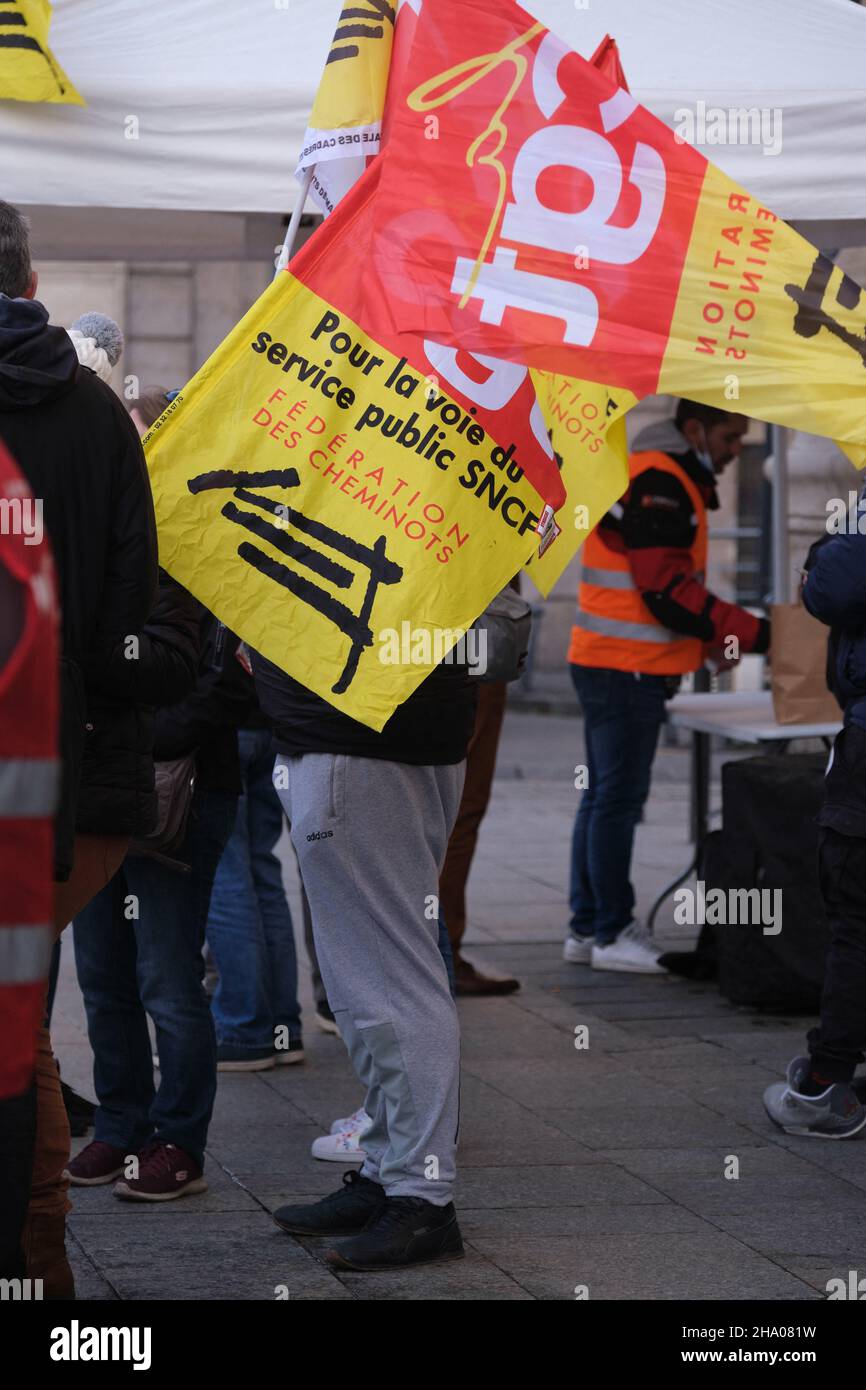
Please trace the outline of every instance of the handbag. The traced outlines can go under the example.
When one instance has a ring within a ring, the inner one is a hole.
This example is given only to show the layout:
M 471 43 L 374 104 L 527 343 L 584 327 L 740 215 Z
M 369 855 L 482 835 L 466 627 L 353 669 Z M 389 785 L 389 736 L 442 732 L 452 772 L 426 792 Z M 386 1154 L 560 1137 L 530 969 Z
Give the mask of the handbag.
M 171 857 L 184 843 L 196 778 L 196 752 L 174 759 L 158 761 L 154 765 L 157 806 L 156 824 L 149 834 L 132 839 L 128 854 L 171 860 L 173 867 L 187 867 Z
M 532 622 L 531 606 L 510 586 L 506 586 L 491 602 L 473 625 L 482 635 L 482 658 L 477 679 L 487 682 L 509 682 L 519 679 L 525 668 L 529 646 Z

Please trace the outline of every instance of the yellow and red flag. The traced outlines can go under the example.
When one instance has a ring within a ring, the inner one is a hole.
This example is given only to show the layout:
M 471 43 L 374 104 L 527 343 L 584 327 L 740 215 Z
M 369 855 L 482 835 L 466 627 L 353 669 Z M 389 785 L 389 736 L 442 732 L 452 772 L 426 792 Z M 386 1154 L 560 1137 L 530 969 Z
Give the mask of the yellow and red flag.
M 52 10 L 49 0 L 3 0 L 0 4 L 0 100 L 85 105 L 84 100 L 74 87 L 51 51 L 48 41 Z
M 620 419 L 608 431 L 611 394 L 595 383 L 550 376 L 533 372 L 539 405 L 559 463 L 567 498 L 559 521 L 527 568 L 540 592 L 548 594 L 593 526 L 627 486 L 626 435 Z M 335 76 L 343 71 L 327 65 L 310 124 L 318 123 L 322 109 L 332 110 L 331 120 L 340 122 L 340 134 L 308 136 L 298 171 L 319 157 L 328 162 L 317 168 L 310 193 L 327 216 L 363 172 L 369 160 L 345 154 L 349 138 L 358 148 L 358 131 L 350 137 L 348 132 L 359 127 L 374 129 L 384 147 L 390 130 L 389 114 L 409 62 L 422 0 L 400 0 L 396 12 L 393 41 L 377 27 L 376 46 L 367 48 L 367 73 L 375 58 L 375 81 L 358 81 L 358 55 L 347 55 L 351 80 L 335 84 Z M 617 45 L 609 36 L 603 40 L 590 61 L 625 86 Z M 342 28 L 348 16 L 344 11 L 337 31 L 343 46 L 353 37 Z M 630 405 L 633 399 L 623 392 L 618 395 Z M 382 80 L 387 62 L 387 90 Z M 335 53 L 342 52 L 335 37 Z
M 761 202 L 729 179 L 606 76 L 510 0 L 440 0 L 421 8 L 410 58 L 390 111 L 391 135 L 383 154 L 378 199 L 381 231 L 364 283 L 368 300 L 387 298 L 396 330 L 565 375 L 586 378 L 640 397 L 659 392 L 685 395 L 728 410 L 836 439 L 860 467 L 866 462 L 866 307 L 861 288 Z
M 538 544 L 537 528 L 545 505 L 562 506 L 564 492 L 527 368 L 395 333 L 386 303 L 360 306 L 377 221 L 377 161 L 154 425 L 145 442 L 155 501 L 162 565 L 250 645 L 346 714 L 378 729 L 470 627 L 489 601 L 525 563 Z M 402 658 L 392 661 L 395 634 Z

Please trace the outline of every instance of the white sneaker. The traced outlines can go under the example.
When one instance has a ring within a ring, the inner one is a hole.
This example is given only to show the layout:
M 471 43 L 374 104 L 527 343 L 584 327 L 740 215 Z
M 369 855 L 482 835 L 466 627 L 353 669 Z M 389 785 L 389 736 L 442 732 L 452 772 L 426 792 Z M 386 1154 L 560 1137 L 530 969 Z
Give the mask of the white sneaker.
M 609 946 L 592 946 L 591 962 L 592 969 L 651 974 L 668 973 L 659 963 L 659 953 L 655 948 L 648 933 L 636 923 L 631 923 Z
M 365 1129 L 369 1128 L 371 1120 L 362 1106 L 350 1116 L 338 1119 L 329 1127 L 331 1135 L 361 1127 Z
M 363 1162 L 366 1156 L 361 1140 L 368 1127 L 359 1126 L 352 1129 L 320 1137 L 313 1141 L 311 1151 L 313 1157 L 324 1161 L 347 1162 Z
M 563 945 L 563 959 L 572 963 L 591 964 L 594 937 L 590 936 L 580 937 L 569 931 Z

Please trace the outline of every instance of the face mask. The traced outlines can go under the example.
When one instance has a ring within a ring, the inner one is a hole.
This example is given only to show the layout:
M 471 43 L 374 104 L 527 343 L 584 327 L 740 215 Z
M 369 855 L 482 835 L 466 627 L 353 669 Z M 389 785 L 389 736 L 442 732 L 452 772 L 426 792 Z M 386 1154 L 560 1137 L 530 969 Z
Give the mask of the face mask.
M 699 461 L 709 472 L 715 474 L 714 465 L 711 457 L 707 449 L 706 433 L 703 429 L 704 448 L 694 450 L 696 456 Z

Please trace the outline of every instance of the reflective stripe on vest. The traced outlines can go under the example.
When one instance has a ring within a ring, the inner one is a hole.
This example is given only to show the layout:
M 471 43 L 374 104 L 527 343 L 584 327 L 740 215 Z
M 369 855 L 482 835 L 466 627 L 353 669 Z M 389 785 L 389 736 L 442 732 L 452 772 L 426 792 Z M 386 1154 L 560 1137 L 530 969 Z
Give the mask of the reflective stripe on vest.
M 598 635 L 656 644 L 668 644 L 682 641 L 682 636 L 656 624 L 646 624 L 615 619 L 578 609 L 574 623 L 575 627 Z
M 699 668 L 703 655 L 703 643 L 697 638 L 672 631 L 657 620 L 648 607 L 632 572 L 628 552 L 607 544 L 602 528 L 596 527 L 585 541 L 582 554 L 583 564 L 578 592 L 578 609 L 571 635 L 568 658 L 574 664 L 664 675 L 680 674 Z M 697 573 L 705 568 L 707 531 L 704 498 L 697 484 L 676 459 L 657 450 L 630 455 L 629 474 L 632 482 L 649 468 L 675 475 L 689 497 L 696 527 L 692 543 L 684 549 L 685 568 Z M 609 511 L 613 515 L 624 515 L 622 501 Z
M 48 974 L 55 933 L 52 926 L 0 926 L 0 985 L 20 985 L 44 982 Z
M 59 780 L 58 762 L 53 759 L 32 759 L 0 758 L 0 816 L 15 818 L 51 817 L 56 809 Z
M 609 569 L 593 566 L 583 566 L 579 575 L 581 582 L 596 586 L 622 590 L 635 589 L 636 587 L 632 574 L 628 571 Z

